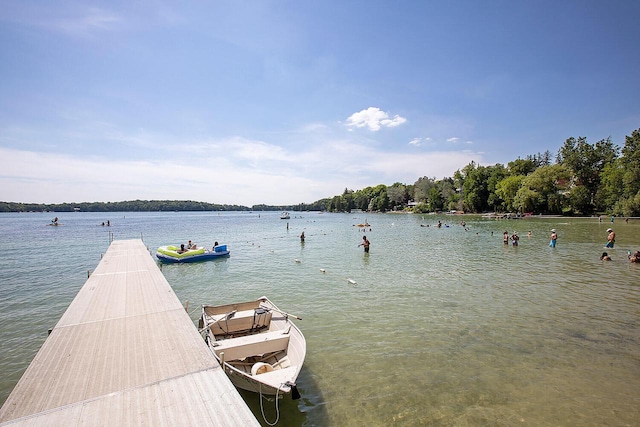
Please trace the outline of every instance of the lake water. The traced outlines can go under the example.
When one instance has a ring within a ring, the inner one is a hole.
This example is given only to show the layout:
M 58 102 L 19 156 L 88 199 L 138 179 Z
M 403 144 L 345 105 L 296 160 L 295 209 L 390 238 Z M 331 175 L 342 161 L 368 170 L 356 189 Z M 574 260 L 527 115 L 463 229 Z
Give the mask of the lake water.
M 597 219 L 537 218 L 498 221 L 469 216 L 293 213 L 290 220 L 281 220 L 276 212 L 168 212 L 160 213 L 58 213 L 62 227 L 44 226 L 56 215 L 49 213 L 0 214 L 0 230 L 4 251 L 0 259 L 0 404 L 5 400 L 48 335 L 104 253 L 111 239 L 141 238 L 152 252 L 160 245 L 185 243 L 189 239 L 209 247 L 216 241 L 230 245 L 230 258 L 189 265 L 164 265 L 161 269 L 180 300 L 187 303 L 195 322 L 201 304 L 219 304 L 267 296 L 282 309 L 304 318 L 297 322 L 307 338 L 307 358 L 298 383 L 302 399 L 280 401 L 280 426 L 568 426 L 639 425 L 640 413 L 640 264 L 627 263 L 627 250 L 640 250 L 640 221 L 615 219 L 617 242 L 610 263 L 599 260 L 611 221 L 599 223 Z M 516 248 L 502 244 L 502 231 L 519 231 L 520 245 Z M 258 396 L 241 393 L 263 425 Z M 557 248 L 547 247 L 551 227 L 559 231 Z M 272 402 L 265 402 L 265 414 L 271 422 L 277 416 Z M 357 246 L 365 233 L 371 243 L 369 255 Z M 371 223 L 364 234 L 355 224 Z M 450 227 L 433 227 L 439 219 Z M 307 238 L 303 245 L 298 237 L 303 230 Z M 99 225 L 110 219 L 110 228 Z

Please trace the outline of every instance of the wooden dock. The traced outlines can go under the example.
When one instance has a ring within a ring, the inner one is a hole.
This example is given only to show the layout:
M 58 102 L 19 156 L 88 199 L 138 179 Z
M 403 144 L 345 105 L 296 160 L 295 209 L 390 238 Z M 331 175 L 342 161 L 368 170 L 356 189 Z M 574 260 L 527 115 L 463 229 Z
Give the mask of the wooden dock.
M 0 426 L 93 426 L 166 425 L 260 426 L 257 420 L 217 363 L 175 294 L 141 240 L 113 241 L 106 253 L 53 330 L 0 410 Z

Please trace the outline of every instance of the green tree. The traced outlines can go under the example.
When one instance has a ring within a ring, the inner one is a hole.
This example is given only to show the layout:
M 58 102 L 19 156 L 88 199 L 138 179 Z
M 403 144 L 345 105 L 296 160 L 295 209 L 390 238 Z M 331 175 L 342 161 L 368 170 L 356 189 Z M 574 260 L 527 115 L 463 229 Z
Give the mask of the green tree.
M 413 208 L 413 212 L 416 213 L 428 213 L 429 211 L 429 209 L 426 203 L 422 202 L 420 203 L 419 203 Z
M 404 207 L 408 201 L 406 191 L 406 186 L 400 183 L 396 182 L 392 186 L 388 187 L 387 192 L 388 199 L 392 208 Z
M 487 208 L 498 212 L 503 206 L 504 200 L 496 190 L 499 182 L 509 175 L 508 169 L 507 171 L 501 163 L 487 168 L 488 173 L 487 186 L 488 195 L 487 200 Z
M 353 194 L 353 204 L 355 209 L 359 209 L 365 211 L 369 209 L 369 204 L 372 196 L 371 195 L 373 188 L 371 187 L 367 187 L 363 189 L 355 191 Z
M 442 196 L 440 192 L 437 187 L 432 187 L 430 191 L 429 198 L 427 205 L 428 205 L 428 209 L 432 212 L 441 211 L 443 208 L 443 200 Z
M 501 180 L 496 186 L 496 194 L 504 201 L 503 204 L 504 209 L 508 212 L 521 209 L 516 208 L 515 203 L 516 194 L 521 187 L 525 176 L 523 175 L 511 175 Z
M 640 129 L 633 131 L 631 136 L 626 136 L 625 140 L 625 144 L 622 150 L 622 156 L 620 159 L 623 167 L 625 171 L 623 180 L 624 188 L 624 195 L 627 197 L 635 197 L 640 191 Z
M 414 183 L 413 188 L 413 199 L 417 202 L 426 202 L 428 199 L 430 191 L 435 185 L 434 180 L 430 178 L 426 177 L 421 177 Z
M 570 172 L 564 165 L 554 165 L 540 167 L 523 179 L 521 187 L 516 194 L 514 201 L 515 207 L 522 212 L 547 213 L 562 213 L 564 206 L 565 192 L 569 185 Z
M 354 204 L 353 199 L 353 190 L 348 190 L 350 189 L 345 188 L 341 197 L 341 202 L 342 210 L 350 213 L 353 208 Z
M 511 175 L 520 175 L 525 176 L 533 172 L 538 166 L 533 159 L 527 158 L 529 159 L 517 159 L 508 163 L 508 170 Z
M 485 167 L 476 164 L 473 161 L 463 168 L 459 175 L 462 181 L 464 210 L 471 212 L 481 212 L 488 210 L 488 203 L 489 195 L 488 182 L 490 170 Z
M 619 148 L 613 144 L 609 138 L 599 141 L 594 145 L 589 144 L 584 137 L 575 138 L 571 137 L 567 139 L 559 151 L 559 162 L 571 170 L 574 180 L 569 197 L 573 209 L 585 213 L 592 213 L 595 209 L 595 198 L 600 182 L 600 174 L 604 167 L 614 161 L 618 156 Z
M 599 212 L 613 212 L 614 208 L 619 201 L 625 198 L 625 187 L 624 183 L 625 169 L 620 158 L 616 161 L 606 165 L 601 173 L 600 184 L 595 200 L 596 208 Z
M 369 203 L 368 210 L 372 211 L 387 212 L 389 205 L 389 200 L 387 194 L 387 186 L 383 184 L 379 184 L 379 185 L 372 189 L 371 197 Z
M 453 210 L 464 209 L 458 206 L 459 200 L 460 202 L 460 197 L 454 185 L 454 180 L 451 178 L 445 178 L 435 182 L 436 187 L 439 191 L 443 201 L 442 209 Z
M 593 212 L 594 206 L 593 200 L 591 194 L 586 186 L 574 186 L 568 194 L 568 198 L 569 204 L 571 208 L 574 213 L 589 213 Z

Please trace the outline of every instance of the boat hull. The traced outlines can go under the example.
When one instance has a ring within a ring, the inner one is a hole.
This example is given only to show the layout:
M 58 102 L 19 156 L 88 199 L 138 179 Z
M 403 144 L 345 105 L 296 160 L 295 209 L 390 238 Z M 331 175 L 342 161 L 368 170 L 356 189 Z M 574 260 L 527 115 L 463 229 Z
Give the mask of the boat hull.
M 227 375 L 234 386 L 240 389 L 264 395 L 283 397 L 290 394 L 293 396 L 297 393 L 295 382 L 298 378 L 291 378 L 291 384 L 287 384 L 285 383 L 278 387 L 273 386 L 257 380 L 251 376 L 233 369 L 229 364 L 225 364 L 224 368 Z M 220 362 L 219 358 L 216 359 Z

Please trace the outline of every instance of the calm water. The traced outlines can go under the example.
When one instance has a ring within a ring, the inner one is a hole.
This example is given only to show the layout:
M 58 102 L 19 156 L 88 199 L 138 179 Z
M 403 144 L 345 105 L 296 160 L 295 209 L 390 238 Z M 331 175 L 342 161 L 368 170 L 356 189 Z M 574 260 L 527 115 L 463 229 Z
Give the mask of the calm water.
M 47 336 L 47 330 L 55 325 L 107 248 L 111 233 L 115 239 L 141 238 L 153 252 L 157 246 L 192 241 L 209 246 L 215 241 L 230 245 L 231 258 L 190 265 L 164 265 L 162 271 L 181 301 L 187 301 L 195 321 L 200 304 L 254 299 L 265 294 L 283 309 L 304 318 L 298 322 L 308 341 L 307 361 L 299 379 L 300 401 L 281 401 L 279 426 L 481 426 L 603 426 L 637 425 L 640 419 L 640 265 L 627 263 L 626 251 L 640 249 L 640 222 L 616 220 L 617 248 L 609 251 L 614 261 L 606 263 L 599 261 L 610 222 L 599 224 L 596 219 L 539 218 L 497 221 L 465 216 L 468 232 L 460 224 L 461 216 L 295 213 L 289 221 L 279 219 L 279 213 L 170 213 L 60 213 L 61 228 L 45 226 L 55 214 L 0 214 L 0 232 L 4 249 L 0 262 L 0 403 L 3 403 Z M 370 222 L 371 253 L 366 256 L 358 246 L 364 233 L 354 224 Z M 519 231 L 521 245 L 516 248 L 502 244 L 502 231 Z M 259 420 L 263 420 L 257 396 L 242 393 Z M 559 230 L 558 247 L 547 247 L 550 228 Z M 267 402 L 264 412 L 271 421 L 276 415 L 272 402 Z M 439 220 L 451 227 L 438 229 L 432 226 Z M 307 239 L 302 245 L 298 237 L 304 229 Z M 110 219 L 112 227 L 98 225 Z

